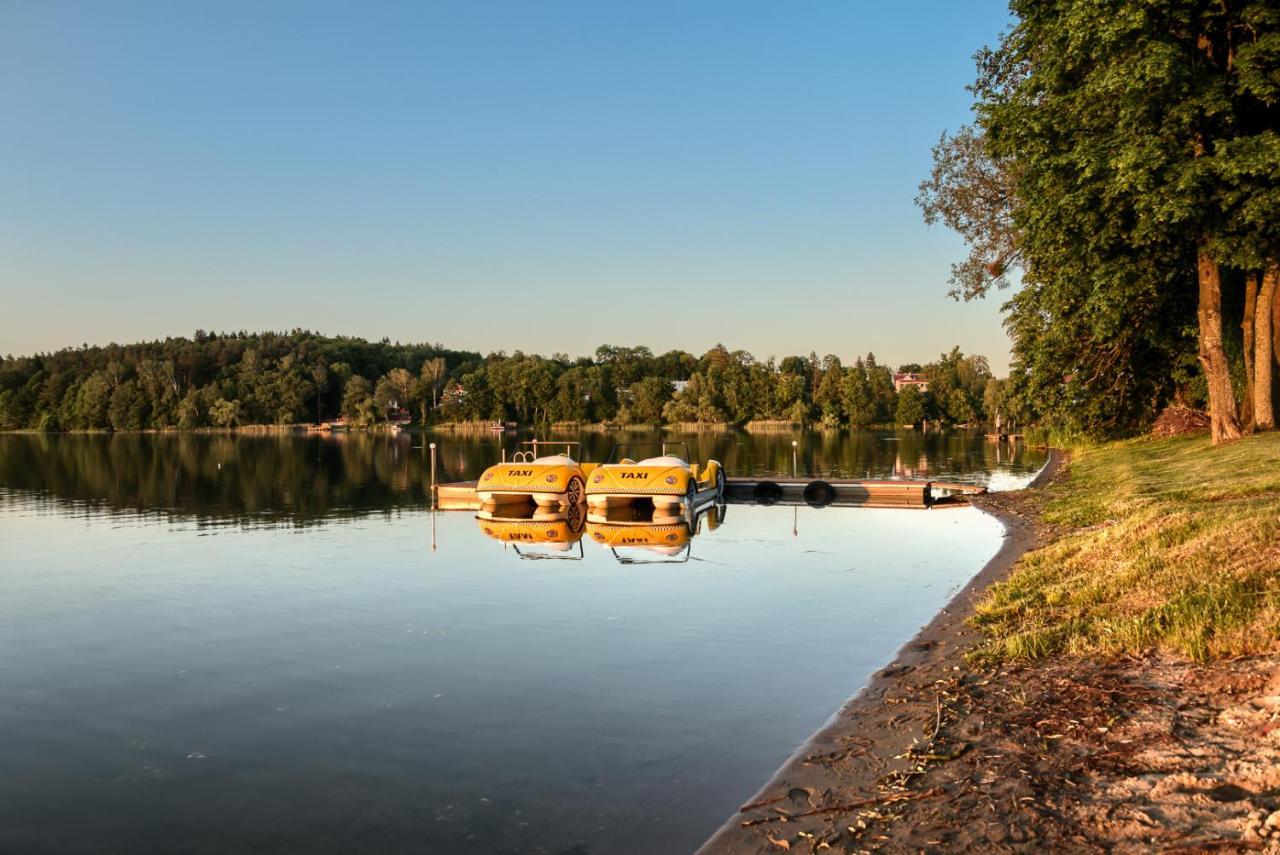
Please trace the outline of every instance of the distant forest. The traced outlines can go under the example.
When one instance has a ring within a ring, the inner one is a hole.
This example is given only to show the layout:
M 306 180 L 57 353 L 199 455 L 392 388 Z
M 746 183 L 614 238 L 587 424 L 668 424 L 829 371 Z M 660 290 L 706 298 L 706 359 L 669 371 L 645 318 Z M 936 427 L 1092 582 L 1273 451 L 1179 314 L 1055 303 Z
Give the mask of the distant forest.
M 993 377 L 985 357 L 964 355 L 957 348 L 926 365 L 899 365 L 899 371 L 919 373 L 929 380 L 927 393 L 911 385 L 896 393 L 891 370 L 870 354 L 846 366 L 836 356 L 790 356 L 762 361 L 744 351 L 717 346 L 699 356 L 679 350 L 656 355 L 647 348 L 603 345 L 589 358 L 453 351 L 437 345 L 376 342 L 296 330 L 290 333 L 205 333 L 138 344 L 63 349 L 53 353 L 0 359 L 0 430 L 117 430 L 225 428 L 264 424 L 287 425 L 344 418 L 352 427 L 369 427 L 393 419 L 423 424 L 479 420 L 516 421 L 527 424 L 562 422 L 741 424 L 764 420 L 825 425 L 917 424 L 926 419 L 952 423 L 974 423 L 1001 415 L 1013 422 L 1026 416 L 1005 393 L 1004 382 Z

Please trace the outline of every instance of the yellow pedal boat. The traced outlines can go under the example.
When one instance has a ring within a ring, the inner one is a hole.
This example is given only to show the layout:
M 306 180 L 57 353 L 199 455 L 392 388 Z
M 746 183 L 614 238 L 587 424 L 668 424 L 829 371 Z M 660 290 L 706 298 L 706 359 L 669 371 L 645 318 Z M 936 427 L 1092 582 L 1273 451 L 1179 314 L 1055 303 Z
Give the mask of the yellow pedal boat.
M 536 442 L 525 443 L 534 449 L 517 451 L 511 461 L 492 466 L 485 470 L 477 483 L 476 496 L 481 503 L 494 505 L 520 503 L 531 500 L 540 506 L 575 505 L 583 501 L 586 478 L 595 465 L 579 463 L 574 456 L 580 443 L 572 442 Z M 539 445 L 562 449 L 561 453 L 538 456 Z
M 613 508 L 650 500 L 657 511 L 669 511 L 680 505 L 690 508 L 705 500 L 722 498 L 726 481 L 725 473 L 718 461 L 710 460 L 703 466 L 690 462 L 686 443 L 660 443 L 661 452 L 658 456 L 635 459 L 620 455 L 624 446 L 616 446 L 609 462 L 595 467 L 586 483 L 586 500 L 591 508 Z M 670 446 L 683 447 L 683 457 L 671 452 Z

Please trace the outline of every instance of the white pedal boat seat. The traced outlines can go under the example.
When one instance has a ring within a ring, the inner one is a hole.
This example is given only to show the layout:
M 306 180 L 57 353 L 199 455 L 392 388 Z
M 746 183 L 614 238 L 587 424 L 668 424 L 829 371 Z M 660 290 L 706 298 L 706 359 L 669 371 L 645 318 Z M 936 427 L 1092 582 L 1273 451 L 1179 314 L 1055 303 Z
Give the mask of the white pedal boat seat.
M 689 468 L 688 463 L 680 458 L 672 455 L 661 456 L 649 458 L 639 461 L 637 465 L 641 466 L 668 467 L 677 467 L 687 469 Z

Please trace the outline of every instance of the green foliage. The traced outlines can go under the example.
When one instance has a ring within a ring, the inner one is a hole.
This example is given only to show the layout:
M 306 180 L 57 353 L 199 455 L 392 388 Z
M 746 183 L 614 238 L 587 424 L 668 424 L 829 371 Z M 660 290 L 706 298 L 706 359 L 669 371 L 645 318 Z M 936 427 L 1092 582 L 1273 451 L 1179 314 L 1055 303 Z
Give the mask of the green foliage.
M 717 345 L 700 357 L 677 350 L 655 356 L 648 348 L 602 345 L 591 358 L 495 353 L 486 356 L 425 346 L 325 337 L 306 332 L 218 335 L 199 332 L 194 338 L 66 350 L 32 357 L 0 359 L 0 429 L 109 430 L 227 428 L 255 424 L 291 424 L 343 415 L 353 427 L 367 427 L 392 418 L 417 417 L 420 421 L 515 420 L 528 424 L 560 421 L 661 423 L 665 422 L 740 423 L 763 420 L 862 426 L 894 422 L 898 403 L 890 371 L 870 354 L 846 368 L 835 355 L 758 360 L 750 353 Z M 921 369 L 948 391 L 940 417 L 965 422 L 982 416 L 987 360 L 953 351 Z
M 241 423 L 241 407 L 239 399 L 230 401 L 218 397 L 212 404 L 209 411 L 209 420 L 213 425 L 224 428 L 236 426 Z
M 1196 356 L 1196 258 L 1203 252 L 1227 269 L 1223 286 L 1238 291 L 1242 275 L 1280 252 L 1280 102 L 1280 11 L 1270 2 L 1190 0 L 1013 0 L 1016 22 L 994 47 L 979 51 L 974 124 L 941 141 L 919 199 L 927 222 L 943 222 L 966 238 L 971 256 L 954 269 L 953 288 L 967 298 L 1010 282 L 1010 266 L 1020 271 L 1022 288 L 1006 305 L 1006 326 L 1014 342 L 1014 368 L 1003 403 L 1014 413 L 1092 435 L 1123 434 L 1143 428 L 1170 398 L 1192 399 L 1204 389 Z M 1239 338 L 1237 318 L 1228 318 L 1228 353 Z
M 394 368 L 377 381 L 373 397 L 377 412 L 383 418 L 391 417 L 401 410 L 407 410 L 421 398 L 423 389 L 417 378 L 404 368 Z
M 187 430 L 196 429 L 206 425 L 208 407 L 204 405 L 203 397 L 199 391 L 190 388 L 177 406 L 177 425 L 180 429 Z
M 342 399 L 342 414 L 350 426 L 358 428 L 368 427 L 375 423 L 377 408 L 373 396 L 374 388 L 368 379 L 360 375 L 356 375 L 347 380 Z
M 876 418 L 876 409 L 871 386 L 864 364 L 859 360 L 857 364 L 846 371 L 841 388 L 843 407 L 850 423 L 855 426 L 865 426 L 874 423 Z
M 647 377 L 629 386 L 629 399 L 626 404 L 627 418 L 621 420 L 631 423 L 661 424 L 664 406 L 671 397 L 673 389 L 672 382 L 660 377 Z
M 825 359 L 821 378 L 815 396 L 815 404 L 819 411 L 821 423 L 826 426 L 837 426 L 842 422 L 845 412 L 845 406 L 843 398 L 844 371 L 839 359 L 832 356 Z
M 109 424 L 108 415 L 113 389 L 113 377 L 105 371 L 95 371 L 84 382 L 70 388 L 75 392 L 74 403 L 70 410 L 70 419 L 62 418 L 62 423 L 83 429 L 105 429 Z
M 430 345 L 404 345 L 342 337 L 325 337 L 308 332 L 212 335 L 200 331 L 192 337 L 133 344 L 75 348 L 27 357 L 0 359 L 0 429 L 81 430 L 128 430 L 177 427 L 185 429 L 240 424 L 288 424 L 335 416 L 346 381 L 356 375 L 373 382 L 399 369 L 414 378 L 427 363 L 443 365 L 444 376 L 480 359 L 478 354 L 449 351 Z M 397 394 L 406 387 L 397 373 Z M 214 404 L 220 401 L 219 418 L 214 418 Z
M 117 431 L 142 429 L 148 422 L 150 409 L 148 400 L 139 389 L 137 383 L 131 379 L 120 384 L 113 390 L 108 410 L 108 417 L 111 427 Z
M 899 393 L 898 398 L 895 417 L 898 424 L 903 425 L 918 425 L 925 417 L 925 397 L 916 386 L 907 386 Z
M 922 369 L 929 382 L 928 405 L 933 410 L 932 417 L 957 424 L 975 422 L 986 410 L 984 397 L 987 385 L 992 376 L 987 360 L 981 356 L 966 356 L 956 347 Z

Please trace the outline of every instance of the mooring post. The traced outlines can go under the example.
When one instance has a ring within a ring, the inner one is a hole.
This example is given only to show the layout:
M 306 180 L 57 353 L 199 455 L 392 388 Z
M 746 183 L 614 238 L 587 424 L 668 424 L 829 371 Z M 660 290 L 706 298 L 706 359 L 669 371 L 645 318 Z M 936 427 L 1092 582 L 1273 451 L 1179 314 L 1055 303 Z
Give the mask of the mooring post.
M 431 469 L 430 478 L 431 500 L 433 511 L 436 506 L 437 500 L 436 473 L 436 442 L 429 443 L 431 463 L 430 464 Z
M 794 440 L 791 442 L 793 450 L 793 478 L 798 478 L 798 441 Z

